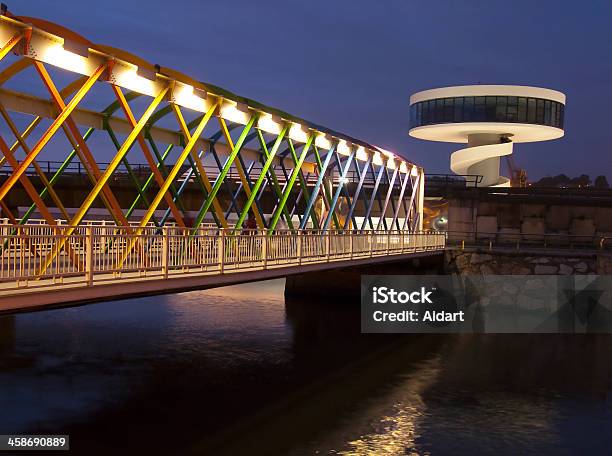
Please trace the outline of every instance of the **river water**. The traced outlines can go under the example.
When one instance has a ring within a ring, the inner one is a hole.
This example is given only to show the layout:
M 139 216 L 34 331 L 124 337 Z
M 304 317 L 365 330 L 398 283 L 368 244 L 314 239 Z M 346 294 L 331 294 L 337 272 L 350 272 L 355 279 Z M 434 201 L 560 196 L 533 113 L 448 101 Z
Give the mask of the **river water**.
M 73 454 L 212 454 L 249 455 L 268 454 L 427 455 L 610 454 L 612 446 L 612 336 L 484 336 L 360 335 L 359 302 L 330 302 L 283 299 L 283 280 L 222 288 L 0 317 L 0 434 L 70 434 Z

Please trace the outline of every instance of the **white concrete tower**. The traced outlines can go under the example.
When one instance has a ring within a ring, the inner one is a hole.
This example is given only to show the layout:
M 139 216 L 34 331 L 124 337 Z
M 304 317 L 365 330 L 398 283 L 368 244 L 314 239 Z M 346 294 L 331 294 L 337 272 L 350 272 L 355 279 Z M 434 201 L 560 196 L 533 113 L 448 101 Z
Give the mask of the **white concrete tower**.
M 505 187 L 510 186 L 510 179 L 500 175 L 500 157 L 512 154 L 514 143 L 542 141 L 556 139 L 563 136 L 564 111 L 566 98 L 563 93 L 548 89 L 524 86 L 490 85 L 472 85 L 432 89 L 416 93 L 410 97 L 410 136 L 420 139 L 455 143 L 467 143 L 468 147 L 452 153 L 450 163 L 451 170 L 458 175 L 483 175 L 480 186 L 494 186 Z

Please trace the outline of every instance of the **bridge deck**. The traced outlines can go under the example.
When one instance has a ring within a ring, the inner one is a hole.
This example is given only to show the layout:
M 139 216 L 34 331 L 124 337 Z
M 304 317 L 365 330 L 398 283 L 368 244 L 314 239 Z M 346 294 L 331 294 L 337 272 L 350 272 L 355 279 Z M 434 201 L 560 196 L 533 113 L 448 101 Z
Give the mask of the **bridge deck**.
M 432 254 L 444 250 L 445 234 L 426 233 L 357 231 L 329 231 L 324 233 L 313 231 L 278 232 L 272 235 L 265 232 L 233 232 L 229 230 L 203 230 L 195 234 L 174 228 L 148 229 L 137 235 L 128 234 L 124 228 L 110 227 L 89 227 L 81 232 L 65 236 L 60 229 L 37 224 L 1 235 L 3 248 L 0 266 L 0 312 L 30 309 L 48 305 L 61 305 L 150 294 L 155 294 L 274 278 L 317 270 L 389 261 Z

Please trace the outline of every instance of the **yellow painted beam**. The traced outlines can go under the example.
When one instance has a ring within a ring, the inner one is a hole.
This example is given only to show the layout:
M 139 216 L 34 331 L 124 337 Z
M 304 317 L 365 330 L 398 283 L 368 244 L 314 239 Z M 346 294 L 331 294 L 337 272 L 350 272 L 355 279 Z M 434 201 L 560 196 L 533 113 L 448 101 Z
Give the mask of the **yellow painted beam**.
M 34 159 L 33 164 L 35 170 L 41 181 L 46 188 L 53 201 L 59 209 L 66 220 L 70 219 L 66 209 L 61 200 L 49 182 L 44 172 Z M 26 155 L 30 153 L 30 149 L 14 123 L 2 105 L 0 103 L 0 113 L 5 120 L 11 131 L 16 138 Z M 9 153 L 13 153 L 9 149 Z M 8 158 L 5 153 L 5 158 Z
M 78 145 L 75 149 L 82 163 L 90 168 L 90 172 L 94 179 L 94 184 L 101 177 L 101 172 L 92 153 L 71 116 L 69 114 L 66 118 L 62 128 L 74 148 L 74 143 L 71 139 L 71 136 Z M 103 200 L 106 199 L 105 204 L 118 225 L 122 225 L 129 231 L 129 224 L 123 213 L 121 206 L 109 186 L 105 185 L 102 189 Z M 39 62 L 35 62 L 35 66 L 39 74 L 43 80 L 51 96 L 56 109 L 61 112 L 67 107 L 64 101 L 43 64 Z
M 79 224 L 114 172 L 119 165 L 150 118 L 158 106 L 164 99 L 168 91 L 168 87 L 164 87 L 159 93 L 146 110 L 135 127 L 129 135 L 108 166 L 75 215 L 65 232 L 66 236 L 59 240 L 50 253 L 41 265 L 39 274 L 43 274 L 65 243 L 68 238 L 77 228 Z
M 202 134 L 208 122 L 218 108 L 218 102 L 207 111 L 201 120 L 187 144 L 180 154 L 168 175 L 164 184 L 159 190 L 147 211 L 142 218 L 134 236 L 130 237 L 128 244 L 116 267 L 121 268 L 137 241 L 137 237 L 148 223 L 162 199 L 164 194 L 169 190 L 171 184 L 176 178 L 183 164 L 193 149 L 196 144 L 198 139 Z
M 142 133 L 138 135 L 137 140 L 144 155 L 150 167 L 155 180 L 160 187 L 164 184 L 164 179 L 145 141 L 144 137 Z M 112 87 L 118 101 L 130 125 L 134 128 L 137 122 L 121 89 L 117 86 L 113 85 Z M 181 227 L 186 227 L 181 213 L 175 204 L 170 193 L 164 193 L 164 198 L 174 217 L 177 223 Z
M 4 199 L 13 186 L 25 172 L 32 162 L 61 126 L 71 113 L 85 96 L 107 67 L 106 63 L 96 69 L 96 70 L 74 96 L 65 108 L 52 123 L 32 149 L 30 154 L 26 156 L 19 166 L 8 178 L 0 188 L 0 199 Z
M 18 33 L 11 37 L 7 43 L 0 49 L 0 60 L 2 60 L 20 41 L 24 38 L 24 34 L 22 32 L 18 32 Z

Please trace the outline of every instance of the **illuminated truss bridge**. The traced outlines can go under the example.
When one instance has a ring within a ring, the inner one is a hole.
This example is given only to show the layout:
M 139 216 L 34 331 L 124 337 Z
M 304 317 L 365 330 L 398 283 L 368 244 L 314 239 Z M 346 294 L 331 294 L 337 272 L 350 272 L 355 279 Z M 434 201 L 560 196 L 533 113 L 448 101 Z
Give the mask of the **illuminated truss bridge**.
M 416 242 L 403 236 L 421 231 L 424 188 L 424 170 L 399 156 L 375 146 L 197 80 L 172 69 L 152 64 L 123 50 L 95 44 L 67 28 L 39 19 L 15 16 L 5 11 L 0 20 L 0 115 L 5 122 L 0 129 L 0 206 L 3 218 L 0 283 L 11 282 L 5 288 L 15 289 L 43 278 L 56 284 L 70 276 L 92 276 L 94 271 L 113 275 L 163 268 L 164 248 L 155 238 L 172 229 L 171 235 L 187 240 L 185 246 L 175 252 L 175 260 L 198 268 L 210 260 L 210 237 L 243 235 L 245 228 L 266 239 L 292 239 L 285 247 L 273 240 L 275 260 L 301 257 L 301 234 L 346 236 L 371 258 L 396 243 L 397 253 L 417 252 Z M 249 250 L 248 262 L 265 267 L 267 261 L 260 242 Z M 313 258 L 328 258 L 333 251 L 318 243 Z M 374 234 L 395 233 L 382 250 Z M 225 256 L 236 254 L 214 250 L 221 274 Z M 106 232 L 90 232 L 89 239 L 85 227 L 102 224 Z M 351 257 L 354 244 L 343 244 L 342 254 Z M 157 263 L 147 257 L 163 255 Z

